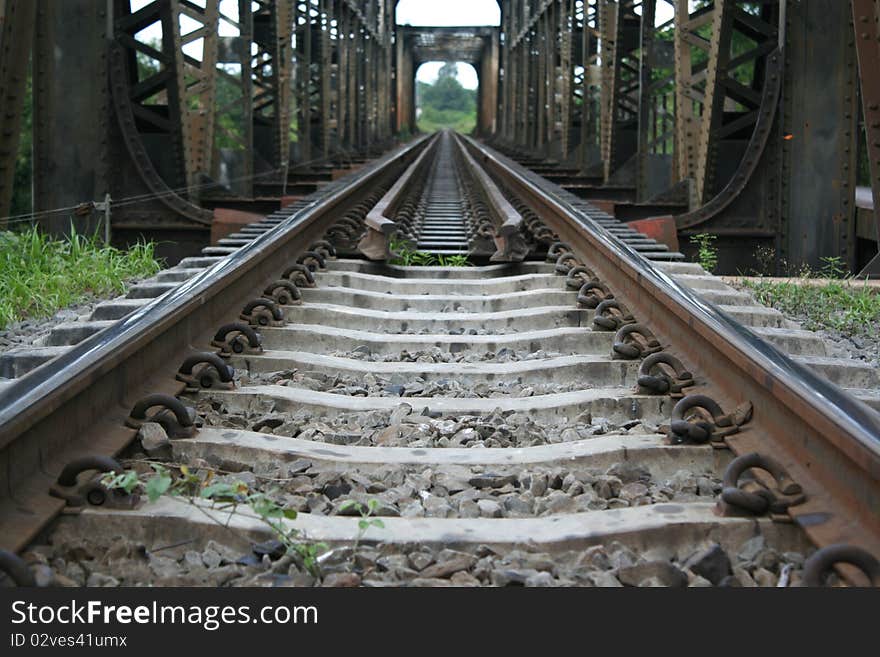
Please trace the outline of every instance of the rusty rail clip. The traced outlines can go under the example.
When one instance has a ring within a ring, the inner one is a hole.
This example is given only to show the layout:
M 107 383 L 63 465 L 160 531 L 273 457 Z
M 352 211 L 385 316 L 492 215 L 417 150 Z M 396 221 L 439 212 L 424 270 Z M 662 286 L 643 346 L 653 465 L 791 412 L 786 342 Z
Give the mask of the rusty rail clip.
M 120 463 L 112 458 L 104 456 L 87 456 L 75 460 L 65 466 L 56 481 L 50 488 L 50 494 L 66 501 L 69 507 L 98 506 L 121 509 L 130 509 L 137 505 L 140 497 L 136 494 L 129 494 L 120 489 L 109 489 L 100 481 L 105 473 L 121 474 L 124 470 Z M 79 476 L 86 471 L 97 471 L 94 475 L 80 483 Z
M 312 272 L 326 269 L 326 265 L 324 257 L 319 253 L 315 251 L 306 251 L 296 259 L 297 264 L 301 264 L 308 268 Z
M 642 361 L 639 369 L 637 383 L 639 391 L 645 394 L 668 394 L 673 397 L 683 397 L 682 389 L 695 385 L 692 373 L 686 370 L 682 363 L 674 355 L 662 351 L 650 355 Z
M 738 432 L 741 426 L 751 419 L 753 408 L 751 401 L 747 401 L 739 405 L 730 414 L 725 414 L 720 405 L 711 398 L 702 394 L 692 394 L 680 399 L 673 408 L 668 438 L 672 444 L 689 443 L 702 444 L 708 442 L 717 443 L 721 447 L 725 437 Z M 684 418 L 691 409 L 697 411 L 687 419 Z
M 219 347 L 221 357 L 228 357 L 233 354 L 254 353 L 262 353 L 261 336 L 248 325 L 239 323 L 224 324 L 219 328 L 211 342 L 212 346 Z
M 304 264 L 299 263 L 287 267 L 282 274 L 282 278 L 290 280 L 298 287 L 307 288 L 312 288 L 316 287 L 315 279 L 311 270 Z
M 730 462 L 724 472 L 722 490 L 718 506 L 721 515 L 761 515 L 769 511 L 776 521 L 791 522 L 786 514 L 788 507 L 803 503 L 806 497 L 803 493 L 800 485 L 793 481 L 786 469 L 776 459 L 754 452 L 739 456 Z M 776 485 L 772 490 L 757 480 L 750 480 L 739 486 L 739 480 L 743 473 L 752 468 L 756 468 L 766 471 L 774 478 Z
M 615 299 L 608 299 L 603 301 L 596 306 L 593 322 L 594 328 L 598 330 L 616 331 L 625 325 L 636 323 L 636 320 L 625 306 Z
M 614 296 L 606 286 L 597 280 L 592 280 L 583 284 L 579 290 L 577 300 L 578 304 L 585 308 L 594 309 L 604 300 L 613 298 Z
M 557 259 L 555 265 L 555 273 L 561 275 L 567 275 L 570 269 L 578 265 L 579 261 L 573 253 L 569 252 L 563 252 Z
M 318 240 L 309 247 L 309 251 L 318 253 L 324 260 L 335 259 L 337 255 L 335 246 L 330 242 L 326 240 Z
M 565 253 L 571 253 L 571 248 L 567 243 L 561 242 L 554 242 L 548 247 L 546 259 L 548 263 L 557 261 L 559 257 Z
M 185 405 L 177 398 L 166 394 L 154 393 L 143 398 L 136 403 L 125 422 L 126 426 L 137 429 L 146 422 L 155 422 L 161 424 L 170 439 L 190 438 L 196 433 L 196 410 Z M 148 418 L 147 411 L 160 406 L 161 410 Z
M 302 301 L 302 294 L 297 286 L 288 280 L 278 280 L 271 283 L 264 289 L 263 294 L 277 303 L 283 305 L 301 305 Z
M 817 550 L 805 561 L 801 585 L 807 587 L 816 587 L 823 586 L 828 573 L 837 563 L 845 563 L 853 566 L 861 570 L 874 587 L 880 587 L 880 561 L 872 554 L 863 548 L 846 544 L 832 544 Z
M 246 321 L 253 326 L 284 326 L 284 314 L 273 300 L 261 297 L 250 301 L 245 305 L 240 314 L 239 318 Z
M 226 363 L 218 354 L 204 352 L 191 355 L 184 360 L 177 373 L 175 379 L 185 383 L 187 392 L 194 392 L 204 389 L 216 388 L 229 390 L 234 389 L 234 368 Z M 197 371 L 193 369 L 198 365 L 202 365 Z
M 613 339 L 613 356 L 631 360 L 661 351 L 662 347 L 651 331 L 640 323 L 625 324 L 618 330 Z
M 594 272 L 584 265 L 579 265 L 569 269 L 566 275 L 566 287 L 570 289 L 579 289 L 586 283 L 593 281 L 599 282 Z

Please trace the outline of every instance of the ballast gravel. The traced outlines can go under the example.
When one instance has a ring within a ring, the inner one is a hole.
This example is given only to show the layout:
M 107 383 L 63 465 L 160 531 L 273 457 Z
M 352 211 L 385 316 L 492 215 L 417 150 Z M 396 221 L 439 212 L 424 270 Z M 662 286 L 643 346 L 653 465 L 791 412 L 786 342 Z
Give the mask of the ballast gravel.
M 335 375 L 314 371 L 286 370 L 266 373 L 240 373 L 238 379 L 241 385 L 274 385 L 289 386 L 349 396 L 374 397 L 427 397 L 438 396 L 462 398 L 481 398 L 522 397 L 582 390 L 592 387 L 589 381 L 573 381 L 566 383 L 543 383 L 523 384 L 516 380 L 501 381 L 465 385 L 452 378 L 428 381 L 418 376 L 386 376 L 370 373 L 360 376 Z
M 416 543 L 343 546 L 319 551 L 316 568 L 309 570 L 299 552 L 288 553 L 281 543 L 271 540 L 249 545 L 243 539 L 225 544 L 212 540 L 173 546 L 145 545 L 123 536 L 95 536 L 84 539 L 60 523 L 43 544 L 34 545 L 22 555 L 31 564 L 39 584 L 53 586 L 166 586 L 357 587 L 476 587 L 489 586 L 564 587 L 575 586 L 598 587 L 758 587 L 796 586 L 800 581 L 805 555 L 798 552 L 781 552 L 766 544 L 761 534 L 728 551 L 711 540 L 678 553 L 659 546 L 639 554 L 620 542 L 552 554 L 522 549 L 503 550 L 484 545 L 468 550 L 440 549 Z
M 419 407 L 417 399 L 402 403 L 392 411 L 384 410 L 342 413 L 328 417 L 303 409 L 290 413 L 275 413 L 273 400 L 260 400 L 261 410 L 231 410 L 220 401 L 201 398 L 192 403 L 205 426 L 236 428 L 307 440 L 352 446 L 419 447 L 524 447 L 575 441 L 611 433 L 637 435 L 653 434 L 660 431 L 660 427 L 638 419 L 618 424 L 585 411 L 572 420 L 555 423 L 536 422 L 526 414 L 496 409 L 493 413 L 481 416 L 431 417 L 425 407 Z

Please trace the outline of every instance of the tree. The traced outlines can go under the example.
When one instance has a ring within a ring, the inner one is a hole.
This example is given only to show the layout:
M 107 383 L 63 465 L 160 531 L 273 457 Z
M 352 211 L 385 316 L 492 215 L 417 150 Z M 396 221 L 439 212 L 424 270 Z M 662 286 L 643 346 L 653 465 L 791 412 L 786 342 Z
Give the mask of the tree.
M 465 89 L 457 79 L 457 65 L 453 62 L 447 62 L 441 68 L 433 84 L 417 82 L 417 93 L 418 105 L 421 110 L 418 123 L 421 130 L 431 131 L 443 128 L 451 128 L 463 133 L 471 132 L 476 124 L 476 91 Z
M 424 106 L 429 106 L 437 110 L 451 110 L 463 112 L 468 112 L 475 109 L 475 96 L 473 91 L 465 89 L 457 79 L 457 68 L 454 62 L 446 62 L 438 73 L 438 76 L 433 85 L 425 87 L 422 99 Z
M 457 79 L 458 72 L 457 65 L 453 62 L 446 62 L 441 68 L 438 73 L 438 79 L 451 77 Z

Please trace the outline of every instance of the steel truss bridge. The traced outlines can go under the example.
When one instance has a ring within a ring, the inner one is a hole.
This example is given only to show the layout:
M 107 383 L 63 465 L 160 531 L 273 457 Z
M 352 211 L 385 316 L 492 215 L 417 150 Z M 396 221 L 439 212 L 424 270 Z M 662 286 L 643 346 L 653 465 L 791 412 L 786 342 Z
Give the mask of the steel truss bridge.
M 126 243 L 144 234 L 192 250 L 207 241 L 216 208 L 275 209 L 279 199 L 308 192 L 339 169 L 357 165 L 416 133 L 415 73 L 421 63 L 436 59 L 473 64 L 479 76 L 477 136 L 584 198 L 610 203 L 619 219 L 672 216 L 680 238 L 703 232 L 719 236 L 722 269 L 749 268 L 758 246 L 774 249 L 778 263 L 820 264 L 822 257 L 838 257 L 851 270 L 878 273 L 876 209 L 880 204 L 880 50 L 877 0 L 789 0 L 689 2 L 668 0 L 500 0 L 501 24 L 495 27 L 414 27 L 395 24 L 396 1 L 388 0 L 6 0 L 0 4 L 2 15 L 0 85 L 4 129 L 0 133 L 0 214 L 8 216 L 26 94 L 33 94 L 33 209 L 42 227 L 59 234 L 69 228 L 72 207 L 86 229 L 99 227 L 104 213 L 87 203 L 111 197 L 113 240 Z M 658 25 L 658 11 L 673 18 Z

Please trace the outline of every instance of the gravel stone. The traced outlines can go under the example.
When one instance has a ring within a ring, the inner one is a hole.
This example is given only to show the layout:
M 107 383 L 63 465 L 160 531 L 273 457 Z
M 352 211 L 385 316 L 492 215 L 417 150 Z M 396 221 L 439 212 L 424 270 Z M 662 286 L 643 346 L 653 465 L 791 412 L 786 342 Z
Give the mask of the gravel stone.
M 88 579 L 85 586 L 94 587 L 118 587 L 121 583 L 114 577 L 95 572 L 88 576 Z
M 776 575 L 763 567 L 758 569 L 754 572 L 753 577 L 758 586 L 763 587 L 773 587 L 777 586 L 778 579 Z
M 355 573 L 332 573 L 323 578 L 322 584 L 323 587 L 358 587 L 361 583 L 361 577 Z
M 502 508 L 500 504 L 494 500 L 482 499 L 477 501 L 477 505 L 481 516 L 485 518 L 498 518 L 502 516 Z
M 740 561 L 744 561 L 749 562 L 754 561 L 764 548 L 765 543 L 764 538 L 761 534 L 750 539 L 740 546 L 737 555 Z
M 452 551 L 445 550 L 440 553 L 437 563 L 427 567 L 420 572 L 420 577 L 428 579 L 448 577 L 454 573 L 468 569 L 476 563 L 476 558 L 472 555 L 464 553 L 446 554 L 444 559 L 444 554 Z
M 697 552 L 685 561 L 684 566 L 695 574 L 703 577 L 708 580 L 714 585 L 718 585 L 723 578 L 731 574 L 731 567 L 730 560 L 719 544 L 714 543 L 705 549 Z
M 171 457 L 171 443 L 164 428 L 160 424 L 152 422 L 145 422 L 139 428 L 137 434 L 141 447 L 148 456 L 155 457 Z
M 408 560 L 411 567 L 417 571 L 421 571 L 434 562 L 434 557 L 431 553 L 423 551 L 416 551 L 418 552 L 413 552 L 408 555 Z
M 687 575 L 670 563 L 662 561 L 652 561 L 624 567 L 618 569 L 617 576 L 622 584 L 632 586 L 643 586 L 647 580 L 649 586 L 658 585 L 658 586 L 679 587 L 687 586 L 688 582 Z
M 622 587 L 623 585 L 613 573 L 605 571 L 596 571 L 588 574 L 587 579 L 594 587 Z

